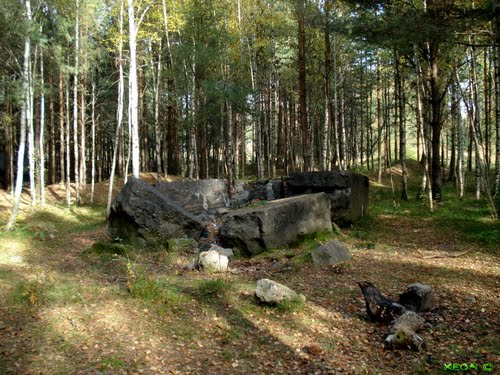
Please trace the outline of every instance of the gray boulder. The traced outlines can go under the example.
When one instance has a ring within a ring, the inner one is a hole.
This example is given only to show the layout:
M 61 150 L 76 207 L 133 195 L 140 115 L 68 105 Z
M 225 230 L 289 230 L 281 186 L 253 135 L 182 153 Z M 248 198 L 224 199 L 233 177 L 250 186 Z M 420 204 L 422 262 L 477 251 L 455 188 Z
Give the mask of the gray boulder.
M 175 201 L 189 212 L 198 214 L 206 211 L 224 208 L 230 206 L 230 201 L 228 191 L 227 181 L 220 179 L 207 179 L 205 180 L 186 180 L 171 182 L 160 182 L 155 185 L 156 188 L 171 199 Z
M 108 220 L 108 228 L 112 238 L 119 238 L 129 244 L 142 246 L 147 245 L 155 247 L 166 246 L 169 239 L 187 237 L 197 239 L 207 225 L 158 190 L 141 180 L 132 177 L 123 188 L 113 202 Z
M 200 253 L 199 258 L 199 265 L 203 270 L 205 272 L 209 273 L 226 272 L 228 268 L 228 264 L 229 262 L 228 257 L 215 251 L 208 251 Z
M 216 252 L 229 258 L 234 256 L 234 253 L 232 249 L 230 248 L 224 248 L 218 245 L 214 244 L 210 247 L 209 251 L 216 251 Z
M 225 217 L 219 232 L 221 242 L 223 246 L 240 249 L 245 255 L 256 255 L 270 248 L 282 246 L 295 240 L 301 235 L 322 231 L 332 231 L 332 226 L 330 218 L 330 200 L 326 194 L 320 193 L 294 197 L 267 202 L 263 205 L 256 207 L 250 207 L 234 210 Z
M 169 252 L 192 255 L 199 253 L 198 245 L 197 241 L 191 238 L 175 238 L 167 240 L 167 248 Z
M 323 192 L 327 193 L 331 201 L 331 217 L 332 221 L 339 225 L 344 226 L 351 224 L 367 214 L 369 201 L 369 182 L 368 177 L 348 171 L 325 171 L 321 172 L 301 172 L 291 173 L 287 180 L 285 192 L 285 196 L 291 196 Z
M 313 263 L 318 266 L 327 265 L 331 265 L 336 264 L 340 262 L 348 260 L 351 258 L 351 254 L 345 245 L 345 244 L 338 240 L 333 240 L 326 243 L 311 251 L 311 255 L 313 260 Z
M 297 293 L 291 289 L 284 285 L 276 282 L 269 279 L 264 279 L 257 280 L 257 284 L 255 292 L 255 296 L 262 302 L 272 304 L 280 303 L 286 301 L 295 300 L 299 299 L 305 302 L 305 296 Z
M 406 291 L 399 295 L 400 304 L 404 306 L 409 310 L 417 312 L 429 311 L 433 308 L 435 299 L 435 295 L 433 290 L 431 286 L 419 283 L 414 283 L 409 285 L 408 285 Z

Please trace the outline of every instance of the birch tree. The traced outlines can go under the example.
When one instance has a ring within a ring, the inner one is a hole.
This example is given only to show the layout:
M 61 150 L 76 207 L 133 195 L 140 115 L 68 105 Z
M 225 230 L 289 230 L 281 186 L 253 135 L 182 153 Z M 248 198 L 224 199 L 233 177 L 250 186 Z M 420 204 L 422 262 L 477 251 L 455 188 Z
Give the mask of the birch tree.
M 31 120 L 30 103 L 30 88 L 31 72 L 30 68 L 31 62 L 31 44 L 30 33 L 27 31 L 24 40 L 23 68 L 22 71 L 22 86 L 23 98 L 21 108 L 20 131 L 20 135 L 18 151 L 17 167 L 17 171 L 14 195 L 14 202 L 11 214 L 5 229 L 10 230 L 16 222 L 19 212 L 22 189 L 23 185 L 24 165 L 24 161 L 26 142 L 26 132 L 28 124 Z M 31 28 L 32 17 L 30 0 L 25 0 L 24 4 L 25 8 L 25 18 L 27 26 Z

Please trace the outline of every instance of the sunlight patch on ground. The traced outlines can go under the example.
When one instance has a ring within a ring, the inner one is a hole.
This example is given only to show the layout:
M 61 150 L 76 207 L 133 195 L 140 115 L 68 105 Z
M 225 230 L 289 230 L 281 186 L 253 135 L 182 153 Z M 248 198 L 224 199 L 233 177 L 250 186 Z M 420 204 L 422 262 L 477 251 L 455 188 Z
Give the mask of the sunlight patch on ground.
M 0 265 L 24 265 L 24 257 L 23 257 L 26 247 L 24 243 L 20 241 L 13 239 L 2 239 L 0 246 Z

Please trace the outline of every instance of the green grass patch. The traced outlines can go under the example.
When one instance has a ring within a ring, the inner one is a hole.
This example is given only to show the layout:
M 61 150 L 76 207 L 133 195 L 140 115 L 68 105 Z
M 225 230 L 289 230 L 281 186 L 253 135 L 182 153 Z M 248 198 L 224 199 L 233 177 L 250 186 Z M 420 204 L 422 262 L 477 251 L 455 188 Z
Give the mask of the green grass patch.
M 298 297 L 293 299 L 288 299 L 270 306 L 277 309 L 278 311 L 285 312 L 293 312 L 298 311 L 304 308 L 305 304 L 304 298 Z
M 194 293 L 201 301 L 206 302 L 210 302 L 216 300 L 224 299 L 228 297 L 229 292 L 234 289 L 232 284 L 223 279 L 210 279 L 208 280 L 202 280 L 198 281 L 194 291 Z
M 117 369 L 128 367 L 127 363 L 123 361 L 119 358 L 115 356 L 111 357 L 104 357 L 101 361 L 101 365 L 99 366 L 99 370 L 102 371 Z
M 42 278 L 38 278 L 31 280 L 23 280 L 16 283 L 13 291 L 11 295 L 11 298 L 14 303 L 23 305 L 32 306 L 37 306 L 44 305 L 47 301 L 47 291 L 49 287 L 48 282 Z
M 131 246 L 124 245 L 120 243 L 114 243 L 107 241 L 98 241 L 84 251 L 88 254 L 97 255 L 101 255 L 105 254 L 112 255 L 127 256 L 129 252 L 133 249 Z

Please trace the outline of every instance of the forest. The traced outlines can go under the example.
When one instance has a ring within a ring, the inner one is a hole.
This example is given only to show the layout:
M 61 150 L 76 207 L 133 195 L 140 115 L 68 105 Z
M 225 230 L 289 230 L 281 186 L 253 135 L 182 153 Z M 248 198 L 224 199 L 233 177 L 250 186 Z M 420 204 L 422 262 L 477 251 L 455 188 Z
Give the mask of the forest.
M 137 374 L 332 374 L 437 374 L 464 363 L 487 372 L 500 365 L 498 333 L 498 271 L 500 188 L 500 0 L 0 0 L 0 301 L 0 370 L 4 374 Z M 270 181 L 297 172 L 344 171 L 369 176 L 370 213 L 352 225 L 326 233 L 319 232 L 254 257 L 230 259 L 230 273 L 213 275 L 186 269 L 189 257 L 182 252 L 134 247 L 111 238 L 107 228 L 112 200 L 132 176 L 149 183 L 219 179 L 227 182 L 230 195 L 237 182 Z M 383 345 L 387 328 L 367 321 L 363 295 L 357 285 L 364 280 L 374 283 L 392 300 L 410 283 L 419 282 L 432 286 L 437 297 L 434 308 L 424 314 L 427 351 L 389 350 Z M 308 300 L 265 308 L 254 301 L 255 279 L 270 277 L 304 294 Z M 343 240 L 353 257 L 348 262 L 320 268 L 312 264 L 310 251 L 334 239 Z
M 379 181 L 383 169 L 399 163 L 402 169 L 402 198 L 408 195 L 405 161 L 410 158 L 423 162 L 422 192 L 431 191 L 432 199 L 440 201 L 443 183 L 450 181 L 461 198 L 465 194 L 467 175 L 475 175 L 476 196 L 486 195 L 494 216 L 497 212 L 491 195 L 499 195 L 499 111 L 500 91 L 497 43 L 500 37 L 500 22 L 491 1 L 184 1 L 1 1 L 1 78 L 2 182 L 18 199 L 25 175 L 34 206 L 43 201 L 45 184 L 76 184 L 76 196 L 66 201 L 81 203 L 81 190 L 108 178 L 147 171 L 193 178 L 272 178 L 293 171 L 345 169 L 377 171 Z

